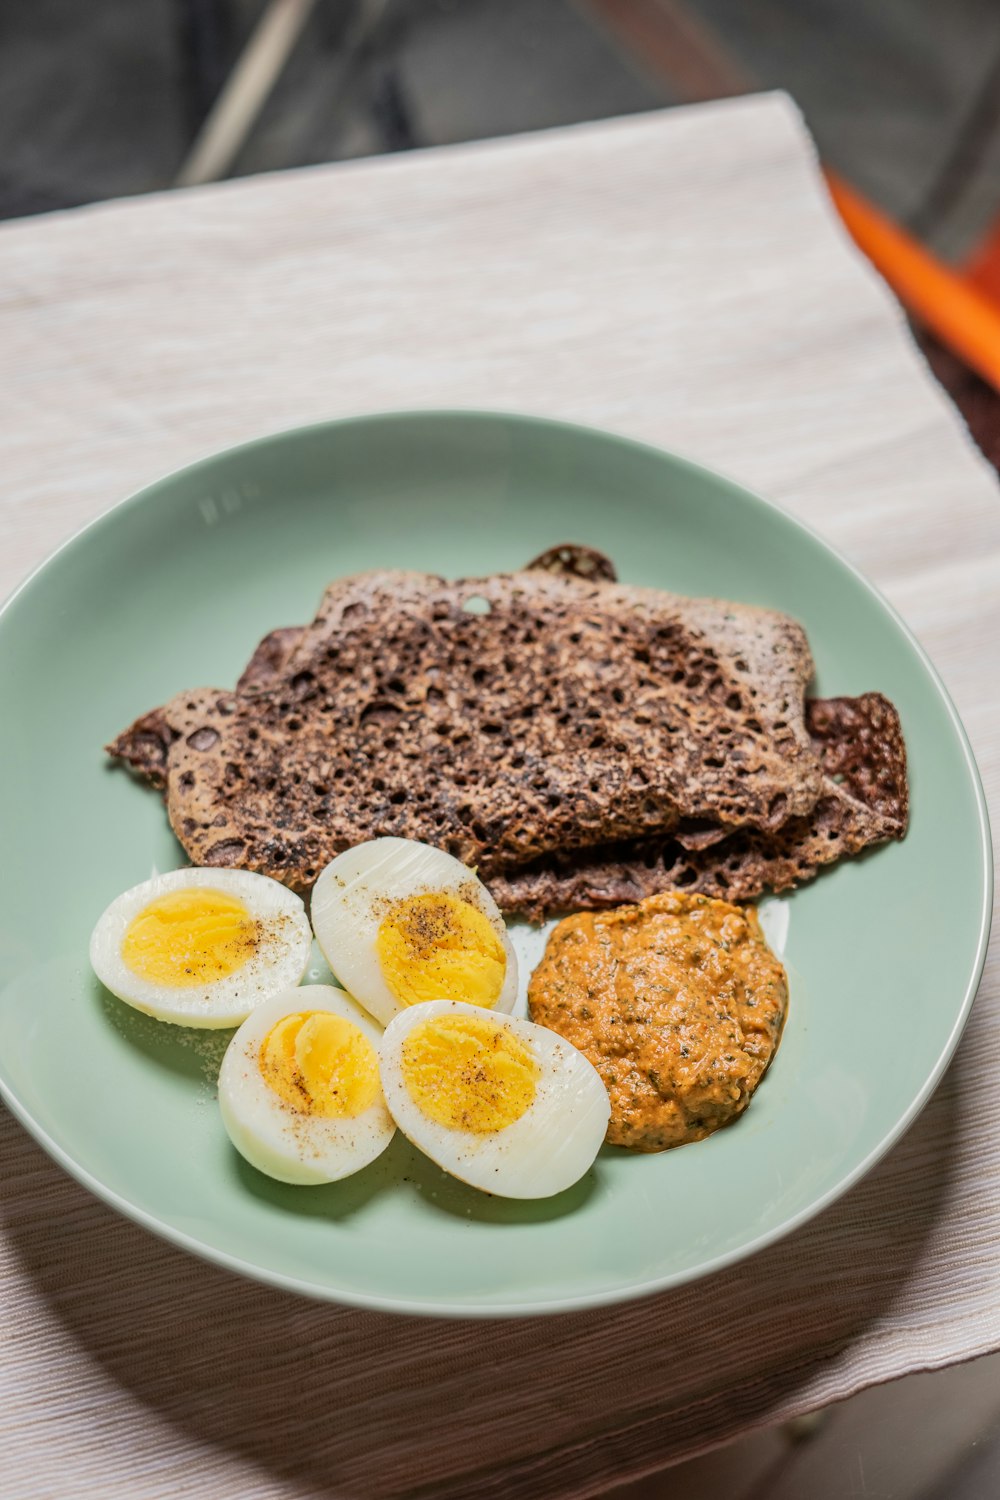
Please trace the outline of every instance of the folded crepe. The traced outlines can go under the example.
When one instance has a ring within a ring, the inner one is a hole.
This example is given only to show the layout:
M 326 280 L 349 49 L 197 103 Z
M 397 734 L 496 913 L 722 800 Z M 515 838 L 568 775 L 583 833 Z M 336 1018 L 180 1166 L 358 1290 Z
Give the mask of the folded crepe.
M 132 724 L 107 748 L 164 790 L 171 824 L 194 863 L 255 869 L 304 890 L 334 854 L 365 839 L 391 834 L 438 844 L 478 868 L 505 909 L 538 916 L 556 909 L 613 904 L 678 885 L 739 898 L 808 878 L 821 864 L 906 831 L 905 753 L 895 709 L 878 695 L 805 704 L 813 663 L 802 627 L 776 611 L 619 585 L 604 555 L 568 544 L 548 551 L 521 572 L 455 581 L 391 570 L 348 577 L 329 586 L 313 624 L 272 631 L 259 645 L 233 692 L 204 688 L 180 695 Z M 888 747 L 880 763 L 872 746 Z
M 896 709 L 882 694 L 870 693 L 858 697 L 808 701 L 806 717 L 825 771 L 821 796 L 809 815 L 791 818 L 777 831 L 743 829 L 700 844 L 677 837 L 627 842 L 548 857 L 524 868 L 495 876 L 489 886 L 502 911 L 538 920 L 555 911 L 610 908 L 662 892 L 681 889 L 731 901 L 753 900 L 768 891 L 779 892 L 813 878 L 824 866 L 905 834 L 909 819 L 905 746 Z

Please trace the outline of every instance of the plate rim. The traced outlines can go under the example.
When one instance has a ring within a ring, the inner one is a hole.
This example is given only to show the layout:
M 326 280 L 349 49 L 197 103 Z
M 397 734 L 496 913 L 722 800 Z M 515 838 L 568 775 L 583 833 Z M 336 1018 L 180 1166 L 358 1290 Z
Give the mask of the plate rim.
M 908 1131 L 940 1083 L 966 1027 L 985 966 L 992 923 L 994 869 L 988 803 L 971 743 L 953 700 L 931 658 L 898 610 L 860 569 L 808 522 L 725 472 L 672 449 L 594 425 L 506 409 L 415 407 L 368 412 L 279 428 L 246 441 L 210 451 L 151 480 L 81 525 L 38 562 L 0 604 L 0 631 L 14 603 L 83 538 L 115 523 L 120 515 L 147 503 L 160 487 L 218 462 L 282 440 L 292 441 L 342 428 L 421 421 L 443 424 L 485 422 L 552 429 L 573 437 L 594 438 L 658 460 L 667 458 L 696 475 L 723 484 L 741 501 L 749 500 L 790 525 L 829 554 L 887 613 L 920 663 L 943 706 L 959 746 L 975 798 L 982 897 L 975 951 L 955 1018 L 933 1066 L 908 1108 L 879 1142 L 860 1162 L 813 1202 L 751 1240 L 698 1265 L 622 1287 L 555 1298 L 502 1304 L 446 1302 L 346 1291 L 262 1266 L 206 1243 L 126 1199 L 104 1183 L 58 1144 L 0 1072 L 0 1098 L 42 1149 L 78 1183 L 125 1218 L 196 1257 L 258 1283 L 334 1305 L 391 1314 L 472 1321 L 558 1315 L 631 1302 L 701 1280 L 751 1257 L 812 1221 L 861 1181 Z

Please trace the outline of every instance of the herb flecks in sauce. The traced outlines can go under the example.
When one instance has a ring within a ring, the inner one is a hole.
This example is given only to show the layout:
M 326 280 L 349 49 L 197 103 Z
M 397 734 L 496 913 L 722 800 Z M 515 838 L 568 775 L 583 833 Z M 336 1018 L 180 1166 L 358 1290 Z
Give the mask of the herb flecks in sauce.
M 743 1112 L 777 1047 L 787 1007 L 787 981 L 783 968 L 764 942 L 755 910 L 700 896 L 672 892 L 605 913 L 582 913 L 565 919 L 555 929 L 528 988 L 532 1019 L 558 1032 L 593 1061 L 608 1089 L 612 1111 L 608 1142 L 644 1151 L 657 1151 L 705 1137 Z M 559 994 L 586 998 L 586 1004 L 559 1002 Z

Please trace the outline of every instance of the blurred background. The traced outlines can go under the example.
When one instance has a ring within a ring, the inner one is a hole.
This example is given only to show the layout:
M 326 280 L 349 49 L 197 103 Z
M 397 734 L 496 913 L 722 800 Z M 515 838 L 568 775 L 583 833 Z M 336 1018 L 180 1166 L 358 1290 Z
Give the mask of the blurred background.
M 0 219 L 228 177 L 521 132 L 773 87 L 788 89 L 802 109 L 826 166 L 834 171 L 847 224 L 906 305 L 931 366 L 961 409 L 980 447 L 1000 465 L 1000 137 L 1000 3 L 996 0 L 84 0 L 0 0 Z
M 1000 210 L 1000 7 L 995 0 L 276 0 L 0 0 L 0 215 L 8 217 L 170 187 L 184 166 L 210 110 L 265 17 L 271 20 L 275 83 L 216 175 L 227 176 L 532 130 L 764 87 L 785 87 L 799 102 L 826 162 L 944 257 L 957 261 L 973 248 Z

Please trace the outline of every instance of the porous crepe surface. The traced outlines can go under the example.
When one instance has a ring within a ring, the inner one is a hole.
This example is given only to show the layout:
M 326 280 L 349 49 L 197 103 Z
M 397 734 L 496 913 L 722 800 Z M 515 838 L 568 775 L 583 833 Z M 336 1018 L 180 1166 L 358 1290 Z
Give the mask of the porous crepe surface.
M 533 571 L 451 582 L 428 575 L 385 570 L 339 580 L 327 590 L 316 618 L 290 647 L 284 632 L 273 633 L 261 646 L 283 662 L 268 687 L 234 694 L 207 688 L 178 696 L 160 711 L 169 819 L 193 862 L 263 870 L 296 887 L 308 886 L 334 853 L 367 838 L 390 833 L 438 844 L 489 874 L 547 853 L 672 829 L 683 819 L 773 828 L 812 809 L 822 789 L 822 771 L 804 722 L 804 693 L 813 665 L 802 627 L 775 611 Z M 156 717 L 155 710 L 111 747 L 128 757 L 130 738 Z
M 165 788 L 167 758 L 170 747 L 176 737 L 167 722 L 162 708 L 157 708 L 139 718 L 107 748 L 160 789 Z M 307 629 L 304 625 L 274 628 L 261 639 L 236 684 L 237 694 L 252 693 L 273 687 L 280 682 L 283 670 Z M 525 570 L 539 570 L 561 576 L 618 582 L 618 575 L 611 559 L 596 549 L 570 542 L 548 548 L 525 565 Z
M 236 685 L 237 693 L 250 692 L 274 685 L 304 634 L 306 627 L 295 626 L 273 629 L 259 643 Z M 560 576 L 614 582 L 619 580 L 612 560 L 596 549 L 573 543 L 562 543 L 547 549 L 526 564 L 524 571 L 538 570 Z
M 505 872 L 490 880 L 490 889 L 502 910 L 538 919 L 557 911 L 609 908 L 678 888 L 722 899 L 752 900 L 769 890 L 778 892 L 812 878 L 823 866 L 894 838 L 904 837 L 908 822 L 908 788 L 905 745 L 897 710 L 882 694 L 870 693 L 858 697 L 811 700 L 807 705 L 807 721 L 824 768 L 823 792 L 810 814 L 789 819 L 780 829 L 769 831 L 742 829 L 701 848 L 675 837 L 635 841 L 544 859 L 523 870 Z
M 302 637 L 303 627 L 294 626 L 279 628 L 271 631 L 259 643 L 236 685 L 236 693 L 245 693 L 267 688 L 280 679 L 281 673 L 292 652 Z
M 549 548 L 539 554 L 526 565 L 526 570 L 541 570 L 555 575 L 580 578 L 585 580 L 618 582 L 617 570 L 610 558 L 596 549 L 574 543 L 562 543 Z

